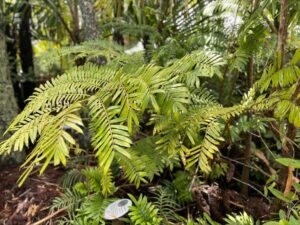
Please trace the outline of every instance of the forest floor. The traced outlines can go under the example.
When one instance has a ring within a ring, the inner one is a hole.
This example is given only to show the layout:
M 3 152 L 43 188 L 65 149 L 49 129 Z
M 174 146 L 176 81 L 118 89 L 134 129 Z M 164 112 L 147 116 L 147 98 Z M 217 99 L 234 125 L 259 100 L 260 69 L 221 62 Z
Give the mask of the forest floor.
M 37 171 L 27 179 L 23 185 L 19 189 L 17 181 L 22 172 L 18 167 L 9 168 L 0 172 L 0 224 L 11 225 L 27 225 L 34 224 L 34 222 L 39 221 L 48 215 L 50 207 L 54 198 L 61 195 L 62 191 L 58 184 L 59 179 L 62 175 L 63 171 L 50 166 L 49 167 L 42 176 L 39 176 Z
M 60 180 L 65 171 L 59 167 L 49 166 L 42 176 L 38 176 L 38 169 L 29 176 L 23 185 L 19 188 L 17 181 L 22 173 L 18 167 L 14 167 L 8 168 L 0 172 L 0 225 L 34 225 L 53 224 L 50 219 L 54 219 L 63 215 L 65 208 L 52 213 L 49 210 L 52 204 L 54 198 L 63 194 L 63 189 L 59 186 Z M 207 213 L 220 222 L 228 213 L 245 211 L 256 219 L 265 219 L 270 218 L 271 206 L 260 196 L 254 195 L 253 190 L 250 191 L 252 196 L 247 197 L 243 196 L 234 189 L 221 189 L 217 184 L 207 185 L 199 185 L 192 188 L 193 197 L 196 203 L 193 211 L 197 214 L 199 210 Z

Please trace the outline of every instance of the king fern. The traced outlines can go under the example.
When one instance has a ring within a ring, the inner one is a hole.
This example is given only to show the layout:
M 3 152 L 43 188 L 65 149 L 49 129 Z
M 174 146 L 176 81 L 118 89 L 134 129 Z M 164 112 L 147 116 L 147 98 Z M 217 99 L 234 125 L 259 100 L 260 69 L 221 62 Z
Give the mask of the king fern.
M 126 178 L 137 186 L 150 180 L 165 167 L 172 167 L 181 159 L 187 168 L 198 165 L 201 171 L 206 173 L 210 172 L 210 162 L 218 152 L 218 146 L 223 140 L 222 135 L 224 123 L 230 119 L 250 110 L 261 111 L 267 109 L 280 100 L 280 96 L 284 96 L 284 91 L 267 97 L 263 95 L 257 98 L 255 89 L 251 89 L 239 105 L 225 108 L 216 101 L 207 90 L 199 87 L 200 77 L 214 75 L 223 62 L 221 58 L 215 54 L 196 51 L 163 67 L 152 64 L 142 66 L 136 71 L 124 71 L 122 64 L 119 68 L 114 66 L 99 66 L 89 63 L 71 69 L 64 74 L 45 83 L 35 90 L 26 107 L 11 123 L 6 132 L 13 133 L 7 140 L 1 143 L 0 154 L 7 154 L 11 151 L 20 151 L 33 144 L 33 149 L 22 166 L 25 170 L 19 181 L 21 185 L 35 166 L 41 166 L 40 173 L 44 171 L 50 162 L 66 165 L 70 152 L 70 147 L 77 143 L 72 135 L 75 132 L 82 134 L 83 123 L 80 116 L 83 109 L 87 109 L 89 113 L 89 128 L 92 135 L 91 141 L 101 173 L 103 189 L 103 194 L 108 193 L 113 179 L 110 173 L 111 164 L 115 161 L 124 168 Z M 148 153 L 138 152 L 133 145 L 133 138 L 139 131 L 141 119 L 145 113 L 151 113 L 150 124 L 154 124 L 153 133 L 153 141 L 149 153 L 153 155 L 157 154 L 160 159 L 151 172 L 136 159 L 140 157 L 147 157 Z M 262 79 L 273 79 L 269 75 L 265 75 Z

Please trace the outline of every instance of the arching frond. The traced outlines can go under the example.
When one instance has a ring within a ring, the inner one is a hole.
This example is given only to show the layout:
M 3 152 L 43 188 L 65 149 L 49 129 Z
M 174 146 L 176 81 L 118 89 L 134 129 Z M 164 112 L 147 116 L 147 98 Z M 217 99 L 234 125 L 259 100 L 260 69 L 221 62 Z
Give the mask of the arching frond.
M 45 65 L 49 65 L 59 61 L 62 57 L 66 57 L 67 56 L 73 60 L 74 62 L 78 59 L 83 58 L 87 58 L 87 60 L 100 56 L 104 57 L 109 61 L 124 54 L 124 50 L 123 47 L 111 41 L 105 40 L 94 40 L 92 41 L 87 41 L 75 46 L 68 46 L 57 49 L 52 49 L 44 54 L 42 58 L 43 58 L 48 60 L 44 62 Z
M 29 117 L 35 117 L 41 114 L 54 111 L 55 112 L 59 111 L 67 107 L 74 102 L 79 101 L 88 97 L 90 93 L 98 90 L 107 82 L 114 77 L 115 71 L 102 67 L 97 66 L 92 64 L 86 64 L 80 67 L 76 67 L 67 72 L 63 75 L 53 79 L 40 86 L 40 87 L 35 89 L 35 91 L 32 96 L 28 99 L 29 101 L 25 108 L 13 121 L 9 127 L 8 131 L 14 130 L 16 125 Z
M 271 65 L 267 71 L 265 71 L 258 83 L 259 88 L 260 86 L 261 91 L 265 91 L 269 87 L 279 87 L 283 88 L 293 84 L 300 78 L 300 69 L 295 65 L 291 65 L 281 68 L 283 69 L 277 70 L 275 65 Z
M 171 71 L 175 74 L 178 74 L 180 81 L 184 82 L 188 87 L 194 88 L 200 86 L 200 77 L 211 77 L 217 73 L 217 68 L 224 64 L 224 60 L 218 55 L 213 53 L 201 51 L 195 51 L 190 54 L 186 55 L 183 58 L 176 60 L 170 62 L 172 63 L 167 69 Z
M 66 165 L 69 154 L 69 145 L 75 144 L 75 140 L 73 138 L 65 129 L 65 127 L 76 127 L 78 131 L 82 132 L 80 126 L 82 126 L 82 122 L 80 118 L 76 114 L 81 107 L 80 103 L 75 103 L 70 106 L 59 113 L 55 116 L 51 116 L 47 124 L 42 128 L 38 142 L 34 149 L 32 150 L 27 159 L 21 167 L 24 167 L 30 164 L 22 175 L 19 179 L 21 185 L 27 177 L 35 165 L 36 165 L 42 161 L 44 161 L 40 171 L 40 175 L 46 168 L 52 159 L 55 165 L 61 164 Z M 1 149 L 8 147 L 12 147 L 5 145 L 12 139 L 8 139 L 8 141 L 1 145 Z M 19 148 L 23 146 L 18 145 L 18 140 L 13 144 Z
M 95 95 L 90 98 L 88 104 L 90 109 L 91 123 L 90 128 L 92 132 L 92 144 L 96 152 L 99 162 L 99 166 L 102 167 L 105 172 L 107 172 L 113 160 L 115 152 L 116 151 L 125 156 L 129 158 L 131 157 L 126 150 L 131 144 L 131 139 L 130 139 L 127 126 L 119 124 L 125 120 L 117 116 L 120 112 L 120 106 L 112 106 L 106 107 L 106 101 L 110 96 L 109 92 L 100 91 Z

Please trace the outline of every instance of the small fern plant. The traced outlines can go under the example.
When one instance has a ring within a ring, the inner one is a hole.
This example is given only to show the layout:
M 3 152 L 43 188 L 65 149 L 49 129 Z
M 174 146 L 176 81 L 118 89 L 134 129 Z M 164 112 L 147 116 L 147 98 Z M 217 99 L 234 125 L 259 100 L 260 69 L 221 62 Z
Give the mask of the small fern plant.
M 147 197 L 142 195 L 141 194 L 137 200 L 133 195 L 129 194 L 129 196 L 132 201 L 134 205 L 130 207 L 129 217 L 131 221 L 132 221 L 134 225 L 157 225 L 161 224 L 162 218 L 158 216 L 158 209 L 152 203 L 148 202 Z

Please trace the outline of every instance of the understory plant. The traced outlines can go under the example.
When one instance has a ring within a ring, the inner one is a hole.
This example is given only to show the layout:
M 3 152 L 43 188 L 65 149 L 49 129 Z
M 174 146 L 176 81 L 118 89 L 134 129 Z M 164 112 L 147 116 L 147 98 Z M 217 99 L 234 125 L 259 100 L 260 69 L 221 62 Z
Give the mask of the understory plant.
M 118 185 L 118 180 L 124 178 L 138 190 L 143 190 L 142 185 L 150 183 L 167 171 L 179 170 L 169 185 L 167 197 L 159 203 L 159 197 L 151 201 L 144 195 L 136 197 L 130 193 L 128 197 L 133 201 L 127 220 L 129 224 L 187 224 L 206 224 L 201 219 L 194 223 L 183 218 L 172 211 L 178 208 L 177 204 L 185 205 L 193 200 L 190 194 L 191 186 L 198 182 L 198 176 L 207 177 L 211 172 L 221 154 L 219 147 L 224 141 L 224 131 L 229 122 L 248 113 L 259 113 L 272 109 L 276 110 L 275 116 L 281 120 L 287 119 L 296 126 L 300 125 L 299 115 L 300 109 L 294 102 L 300 97 L 295 95 L 300 75 L 300 70 L 297 65 L 300 54 L 298 50 L 291 62 L 281 69 L 277 68 L 275 64 L 270 66 L 262 76 L 244 96 L 240 103 L 229 107 L 223 107 L 203 84 L 202 79 L 214 79 L 219 70 L 226 62 L 222 57 L 214 53 L 202 50 L 194 51 L 163 66 L 152 64 L 133 66 L 129 56 L 113 49 L 113 54 L 103 53 L 108 59 L 108 64 L 102 67 L 91 62 L 70 69 L 63 74 L 40 86 L 29 99 L 25 109 L 15 118 L 7 129 L 7 133 L 13 133 L 0 145 L 0 154 L 8 154 L 12 151 L 22 151 L 27 148 L 33 148 L 22 166 L 24 171 L 19 180 L 20 186 L 37 166 L 41 175 L 50 163 L 67 167 L 75 153 L 79 137 L 90 135 L 91 151 L 96 161 L 94 168 L 87 167 L 74 173 L 78 175 L 72 182 L 63 197 L 55 200 L 53 209 L 66 208 L 68 215 L 66 224 L 104 224 L 103 213 L 106 206 L 119 196 L 118 190 L 122 190 L 122 185 Z M 68 49 L 63 51 L 88 58 L 88 53 L 95 55 L 89 42 L 86 47 L 77 47 L 73 50 Z M 242 214 L 225 220 L 229 224 L 253 224 L 252 218 Z M 190 186 L 182 185 L 186 180 Z M 168 181 L 162 188 L 168 187 Z M 101 55 L 100 49 L 96 56 Z

